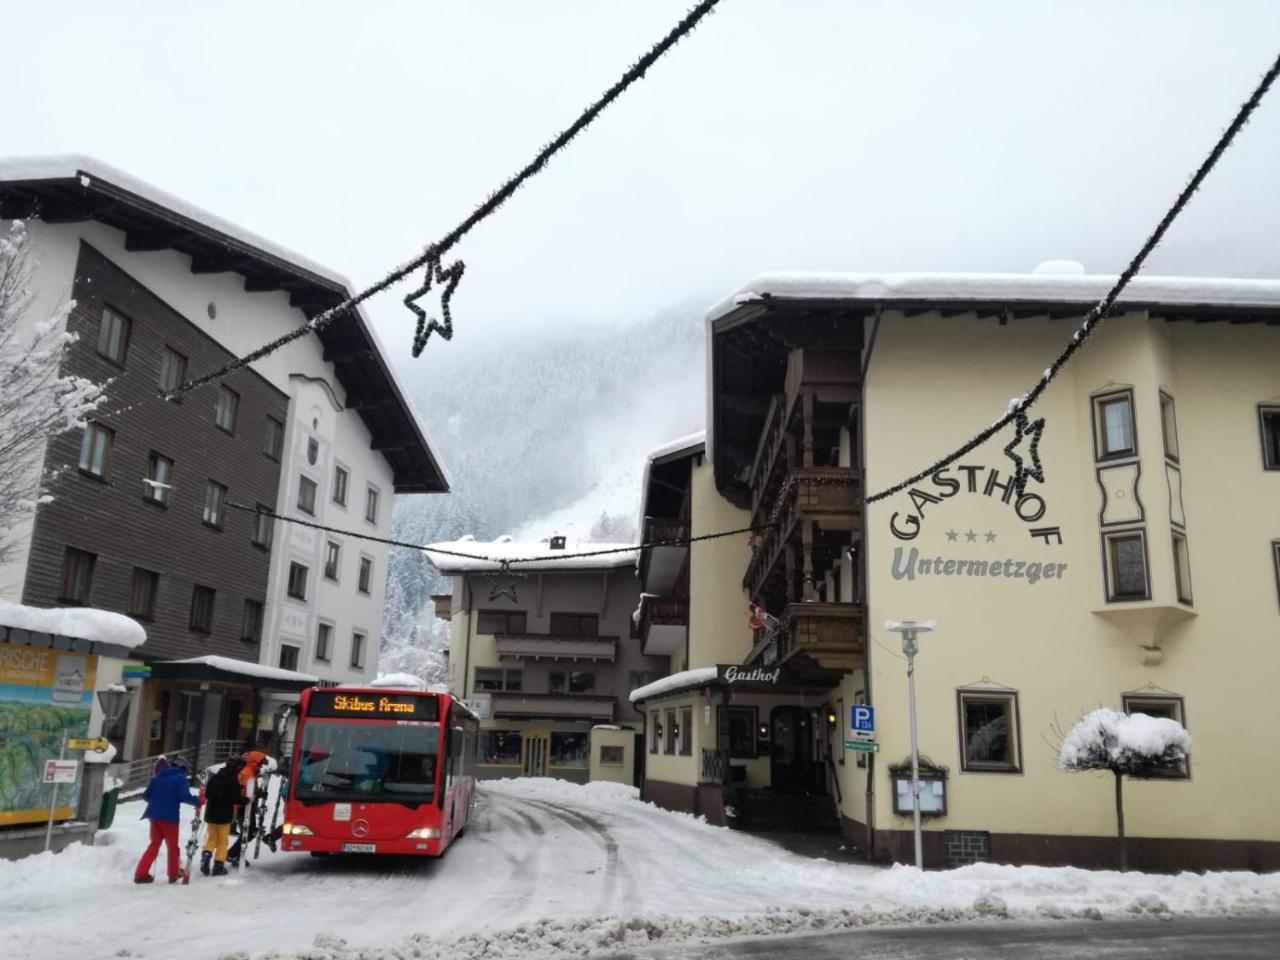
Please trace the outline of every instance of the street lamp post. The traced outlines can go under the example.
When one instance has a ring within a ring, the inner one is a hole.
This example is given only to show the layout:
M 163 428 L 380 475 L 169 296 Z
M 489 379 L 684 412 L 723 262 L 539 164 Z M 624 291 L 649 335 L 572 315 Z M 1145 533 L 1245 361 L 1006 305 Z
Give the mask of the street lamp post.
M 907 661 L 907 671 L 909 694 L 911 769 L 911 786 L 915 864 L 918 869 L 923 869 L 922 833 L 921 824 L 918 739 L 917 730 L 917 716 L 914 674 L 914 659 L 918 650 L 917 637 L 919 633 L 930 632 L 936 628 L 936 621 L 931 620 L 922 622 L 889 620 L 885 622 L 886 630 L 902 634 L 902 649 Z

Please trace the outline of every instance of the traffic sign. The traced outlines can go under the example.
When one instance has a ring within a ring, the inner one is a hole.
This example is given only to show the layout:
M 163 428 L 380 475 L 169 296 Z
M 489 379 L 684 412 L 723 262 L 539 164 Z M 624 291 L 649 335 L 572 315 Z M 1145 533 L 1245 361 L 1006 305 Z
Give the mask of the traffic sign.
M 879 744 L 873 741 L 853 740 L 846 740 L 844 743 L 845 748 L 857 752 L 879 752 Z
M 862 732 L 869 733 L 875 730 L 874 716 L 874 708 L 868 705 L 856 704 L 850 707 L 850 730 L 854 732 Z
M 58 784 L 75 782 L 78 768 L 77 760 L 59 760 L 49 759 L 45 764 L 43 778 L 44 783 Z
M 77 739 L 69 739 L 67 742 L 67 748 L 72 750 L 103 751 L 107 749 L 108 745 L 108 740 L 104 737 L 97 738 Z

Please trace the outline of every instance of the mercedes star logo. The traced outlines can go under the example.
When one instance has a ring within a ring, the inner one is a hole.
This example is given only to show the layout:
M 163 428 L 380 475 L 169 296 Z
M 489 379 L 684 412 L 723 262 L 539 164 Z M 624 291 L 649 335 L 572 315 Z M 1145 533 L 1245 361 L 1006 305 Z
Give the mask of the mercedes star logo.
M 352 835 L 358 838 L 363 838 L 368 836 L 370 828 L 368 822 L 362 819 L 358 819 L 352 823 Z

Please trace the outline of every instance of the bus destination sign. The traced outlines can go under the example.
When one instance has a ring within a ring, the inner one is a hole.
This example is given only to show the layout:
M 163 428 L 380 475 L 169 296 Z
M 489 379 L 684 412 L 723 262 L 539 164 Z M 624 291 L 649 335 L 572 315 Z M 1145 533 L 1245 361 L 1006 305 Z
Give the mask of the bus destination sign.
M 358 718 L 427 721 L 437 721 L 440 717 L 437 697 L 362 691 L 317 690 L 312 692 L 308 709 L 308 716 L 327 718 Z

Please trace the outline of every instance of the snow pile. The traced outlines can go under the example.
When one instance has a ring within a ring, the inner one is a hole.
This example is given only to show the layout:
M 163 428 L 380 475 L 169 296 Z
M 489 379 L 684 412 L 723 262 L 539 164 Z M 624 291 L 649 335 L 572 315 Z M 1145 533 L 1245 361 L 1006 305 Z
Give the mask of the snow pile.
M 423 691 L 427 689 L 427 683 L 421 678 L 408 673 L 399 672 L 384 674 L 380 673 L 374 680 L 369 682 L 368 686 L 376 688 L 391 688 Z
M 117 749 L 114 744 L 108 743 L 106 749 L 99 751 L 96 750 L 84 752 L 84 762 L 94 764 L 108 764 L 112 762 L 117 754 Z
M 0 600 L 0 626 L 4 626 L 130 648 L 141 646 L 146 640 L 146 632 L 135 620 L 121 614 L 90 608 L 37 608 Z
M 630 806 L 648 807 L 653 805 L 641 802 L 639 788 L 626 784 L 609 781 L 589 781 L 585 785 L 554 778 L 522 777 L 514 779 L 489 780 L 484 782 L 482 790 L 515 798 L 530 798 L 561 803 L 589 806 L 599 810 L 607 810 Z
M 637 688 L 630 693 L 629 700 L 634 703 L 664 694 L 686 689 L 696 688 L 715 680 L 718 672 L 715 666 L 688 670 L 673 674 Z
M 1064 738 L 1060 751 L 1058 765 L 1061 769 L 1124 769 L 1146 765 L 1172 763 L 1184 759 L 1190 752 L 1191 738 L 1180 724 L 1170 718 L 1158 718 L 1140 713 L 1128 715 L 1103 707 L 1081 717 Z

